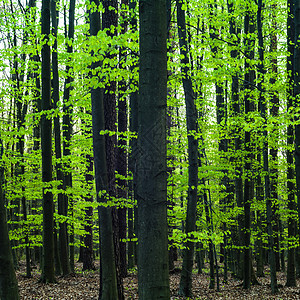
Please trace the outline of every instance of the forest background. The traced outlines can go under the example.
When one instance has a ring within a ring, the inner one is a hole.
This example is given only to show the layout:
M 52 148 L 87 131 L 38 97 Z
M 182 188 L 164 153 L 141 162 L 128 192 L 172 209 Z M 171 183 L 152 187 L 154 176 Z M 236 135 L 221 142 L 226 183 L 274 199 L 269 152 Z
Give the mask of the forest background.
M 74 273 L 75 257 L 83 261 L 83 269 L 93 269 L 95 252 L 101 251 L 100 298 L 105 299 L 122 299 L 122 279 L 138 262 L 141 299 L 156 299 L 154 295 L 163 294 L 164 300 L 169 298 L 168 269 L 173 270 L 175 261 L 182 256 L 182 266 L 179 295 L 192 296 L 191 278 L 195 259 L 199 273 L 203 269 L 206 256 L 209 263 L 210 288 L 219 288 L 221 273 L 226 283 L 229 272 L 242 279 L 244 288 L 249 289 L 265 271 L 264 266 L 270 265 L 271 289 L 274 294 L 278 291 L 276 271 L 286 271 L 286 286 L 295 286 L 300 273 L 299 229 L 300 195 L 299 66 L 300 4 L 296 1 L 222 1 L 157 1 L 152 11 L 146 1 L 94 1 L 3 0 L 1 4 L 0 18 L 1 118 L 0 126 L 2 150 L 1 163 L 1 221 L 7 220 L 11 247 L 6 256 L 12 255 L 14 265 L 11 272 L 3 268 L 4 262 L 0 260 L 0 278 L 11 277 L 20 260 L 25 257 L 27 277 L 31 277 L 32 263 L 41 263 L 41 281 L 54 282 L 56 276 Z M 147 73 L 153 80 L 146 89 L 140 80 Z M 154 29 L 142 30 L 143 24 L 151 21 Z M 154 252 L 147 250 L 149 240 L 155 241 Z M 0 225 L 4 237 L 6 222 Z M 159 165 L 157 173 L 152 173 L 155 165 Z M 147 39 L 154 43 L 147 49 Z M 166 102 L 154 100 L 165 96 Z M 151 201 L 145 206 L 142 198 Z M 157 70 L 148 71 L 152 64 Z M 146 195 L 149 188 L 154 196 Z M 150 269 L 153 278 L 147 278 Z

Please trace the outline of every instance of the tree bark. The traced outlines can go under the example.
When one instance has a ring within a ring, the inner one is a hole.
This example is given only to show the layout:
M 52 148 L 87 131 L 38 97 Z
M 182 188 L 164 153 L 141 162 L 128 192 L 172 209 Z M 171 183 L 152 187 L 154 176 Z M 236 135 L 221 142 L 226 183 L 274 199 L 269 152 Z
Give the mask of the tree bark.
M 166 35 L 166 0 L 151 1 L 141 0 L 139 4 L 140 24 L 140 60 L 139 83 L 139 105 L 138 115 L 139 119 L 138 142 L 138 149 L 139 153 L 137 170 L 138 190 L 138 263 L 139 299 L 144 300 L 153 299 L 170 299 L 169 282 L 168 252 L 167 200 L 167 176 L 166 153 L 166 117 L 167 95 L 167 58 Z
M 116 165 L 117 173 L 123 178 L 119 178 L 117 182 L 117 194 L 118 198 L 124 199 L 123 201 L 128 198 L 127 186 L 127 179 L 126 181 L 128 165 L 127 164 L 127 141 L 125 135 L 128 129 L 127 102 L 127 97 L 124 95 L 127 89 L 125 80 L 122 80 L 119 84 L 118 112 L 118 132 L 120 135 L 118 139 L 118 147 L 116 151 L 116 155 L 117 159 Z M 127 276 L 127 263 L 126 248 L 127 226 L 127 207 L 118 207 L 119 235 L 120 263 L 120 276 L 123 278 Z M 127 19 L 127 15 L 122 9 L 121 13 L 120 24 L 122 27 L 121 34 L 125 34 L 127 31 L 128 23 Z M 119 60 L 123 62 L 126 58 L 127 53 L 125 48 L 121 47 L 119 56 Z M 127 8 L 129 0 L 122 0 L 121 4 L 123 8 Z
M 108 180 L 106 160 L 105 137 L 99 133 L 105 129 L 103 95 L 103 91 L 98 87 L 91 87 L 92 114 L 93 142 L 95 176 L 97 200 L 100 204 L 98 209 L 100 234 L 100 260 L 101 264 L 100 271 L 100 281 L 99 300 L 114 300 L 118 299 L 116 272 L 114 252 L 112 220 L 111 208 L 103 205 L 106 201 L 105 196 L 103 191 L 108 191 Z M 97 36 L 100 29 L 100 16 L 98 11 L 90 12 L 90 35 L 93 37 Z M 96 70 L 100 65 L 100 61 L 94 61 L 91 66 L 91 71 Z M 99 7 L 99 0 L 92 0 L 93 4 Z
M 44 185 L 43 190 L 43 257 L 42 280 L 44 282 L 55 282 L 54 263 L 54 244 L 53 231 L 54 227 L 53 216 L 54 209 L 53 200 L 53 195 L 49 188 L 52 180 L 52 121 L 48 111 L 51 109 L 51 70 L 50 47 L 48 43 L 50 32 L 50 0 L 42 0 L 42 26 L 41 33 L 44 35 L 42 49 L 42 103 L 41 107 L 43 113 L 41 119 L 41 137 L 42 159 L 42 180 Z
M 297 210 L 295 199 L 294 171 L 294 160 L 293 156 L 294 136 L 294 129 L 292 124 L 287 125 L 287 149 L 286 153 L 287 169 L 287 180 L 288 202 L 288 208 L 293 214 L 290 213 L 288 219 L 288 236 L 291 240 L 295 241 L 297 232 L 296 227 L 296 218 L 295 214 Z M 294 74 L 293 76 L 294 66 L 294 18 L 293 20 L 294 0 L 288 0 L 287 3 L 288 8 L 287 27 L 287 45 L 288 49 L 287 66 L 287 77 L 288 75 L 287 84 L 288 84 L 287 91 L 287 112 L 293 107 L 293 82 Z M 296 268 L 295 263 L 296 253 L 296 249 L 293 244 L 288 246 L 287 278 L 286 286 L 296 286 Z
M 3 190 L 4 180 L 4 171 L 3 167 L 0 167 L 0 299 L 5 300 L 20 300 L 19 296 L 18 285 L 15 272 L 10 242 L 6 216 L 6 212 L 4 194 Z M 2 142 L 0 139 L 1 147 L 1 154 L 0 158 L 2 161 L 3 149 Z
M 243 289 L 250 289 L 251 281 L 251 264 L 250 266 L 251 258 L 250 240 L 251 232 L 251 204 L 252 200 L 251 193 L 251 168 L 251 144 L 250 146 L 251 139 L 251 135 L 250 131 L 245 131 L 244 143 L 245 155 L 245 164 L 244 168 L 246 173 L 244 185 L 244 197 L 243 201 L 244 213 L 244 224 L 243 228 L 244 248 L 244 256 L 243 267 L 244 271 L 243 282 Z M 249 119 L 248 115 L 251 110 L 251 101 L 249 93 L 252 89 L 251 85 L 254 79 L 253 72 L 251 72 L 251 68 L 248 59 L 254 59 L 254 54 L 253 50 L 254 46 L 254 41 L 246 36 L 249 34 L 254 32 L 254 22 L 252 13 L 247 9 L 244 21 L 245 41 L 246 54 L 245 67 L 245 72 L 244 89 L 246 92 L 244 98 L 244 106 L 246 120 L 248 117 Z M 247 120 L 248 122 L 251 120 Z
M 52 93 L 54 109 L 59 109 L 59 78 L 58 69 L 57 46 L 58 15 L 57 10 L 57 0 L 52 0 L 51 3 L 52 32 L 52 35 L 56 38 L 53 45 L 52 58 L 52 71 L 53 75 L 52 84 L 53 86 Z M 62 269 L 63 275 L 68 275 L 70 272 L 68 253 L 67 230 L 67 225 L 65 221 L 59 223 L 59 250 L 60 262 L 61 270 L 56 270 L 56 274 L 60 274 Z M 54 120 L 55 149 L 55 154 L 57 161 L 55 168 L 56 170 L 56 178 L 60 183 L 57 188 L 62 190 L 63 186 L 63 175 L 61 159 L 62 158 L 61 145 L 61 140 L 60 119 L 59 115 L 55 115 Z M 64 211 L 64 197 L 62 191 L 58 195 L 58 214 L 65 215 Z
M 135 204 L 137 197 L 137 178 L 136 174 L 137 158 L 138 153 L 137 148 L 137 140 L 134 136 L 129 140 L 129 145 L 131 150 L 129 154 L 128 161 L 128 173 L 132 176 L 132 180 L 129 181 L 129 197 L 131 201 L 132 207 L 128 208 L 128 240 L 128 268 L 133 268 L 135 264 L 136 258 L 137 256 L 135 252 L 136 248 L 136 242 L 131 240 L 135 238 L 134 231 L 134 222 L 136 218 L 134 214 L 136 204 Z M 129 127 L 130 133 L 134 133 L 137 134 L 138 128 L 138 92 L 133 90 L 130 94 L 129 99 L 130 114 L 129 119 Z M 137 17 L 135 13 L 136 1 L 134 0 L 129 0 L 129 11 L 131 31 L 137 31 Z M 131 79 L 130 82 L 133 86 L 137 86 L 137 82 Z M 136 66 L 134 64 L 131 68 L 132 72 Z
M 274 294 L 278 292 L 277 282 L 276 275 L 276 264 L 274 246 L 274 241 L 272 223 L 272 205 L 270 189 L 269 165 L 268 150 L 268 135 L 267 131 L 264 126 L 263 135 L 263 159 L 264 179 L 265 195 L 266 207 L 267 215 L 266 215 L 268 235 L 270 262 L 271 284 L 272 293 Z M 262 0 L 258 0 L 257 21 L 258 43 L 258 47 L 259 57 L 260 61 L 258 65 L 259 77 L 258 88 L 260 92 L 259 99 L 260 112 L 265 126 L 267 123 L 267 119 L 266 100 L 264 97 L 264 91 L 263 84 L 265 72 L 264 65 L 264 51 L 262 27 L 262 20 L 261 16 L 262 8 Z
M 198 132 L 197 123 L 197 110 L 195 104 L 195 95 L 194 93 L 191 79 L 189 75 L 189 68 L 188 66 L 189 62 L 187 38 L 186 28 L 185 13 L 182 7 L 182 2 L 178 0 L 176 1 L 177 13 L 178 35 L 179 37 L 180 53 L 182 57 L 181 62 L 182 66 L 181 69 L 186 108 L 186 121 L 188 136 L 188 196 L 185 232 L 187 236 L 196 229 L 196 216 L 198 196 L 197 197 L 198 177 L 198 140 L 194 135 Z M 185 246 L 186 246 L 183 253 L 183 259 L 180 283 L 179 294 L 188 297 L 192 296 L 192 273 L 194 253 L 194 242 L 188 241 Z
M 72 128 L 72 119 L 73 107 L 72 103 L 70 99 L 70 93 L 72 89 L 72 84 L 74 80 L 73 76 L 70 75 L 72 69 L 71 65 L 73 60 L 69 57 L 66 68 L 66 72 L 67 76 L 65 80 L 63 100 L 63 122 L 62 126 L 63 132 L 63 155 L 64 159 L 63 170 L 63 188 L 65 192 L 64 196 L 63 207 L 63 214 L 67 217 L 69 209 L 69 214 L 72 218 L 73 212 L 73 202 L 72 195 L 68 191 L 72 186 L 71 158 L 71 152 L 70 148 L 71 144 Z M 75 19 L 75 0 L 70 0 L 69 13 L 69 20 L 68 33 L 66 37 L 68 40 L 67 47 L 67 53 L 71 56 L 73 52 L 74 27 Z M 74 228 L 72 223 L 69 228 L 70 235 L 69 238 L 69 267 L 71 272 L 74 272 Z

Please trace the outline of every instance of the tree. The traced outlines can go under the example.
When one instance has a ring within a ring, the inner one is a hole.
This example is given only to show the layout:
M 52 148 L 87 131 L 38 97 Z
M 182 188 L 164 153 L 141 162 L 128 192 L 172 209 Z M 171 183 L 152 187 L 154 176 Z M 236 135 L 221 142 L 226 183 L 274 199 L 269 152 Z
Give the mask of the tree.
M 111 208 L 105 206 L 106 199 L 105 195 L 105 191 L 108 191 L 108 180 L 106 160 L 105 137 L 99 133 L 105 129 L 103 91 L 99 86 L 93 86 L 91 89 L 92 113 L 93 142 L 94 158 L 95 179 L 96 185 L 97 200 L 100 204 L 98 209 L 100 236 L 100 260 L 101 264 L 100 269 L 100 284 L 99 299 L 107 300 L 111 299 L 112 300 L 118 299 L 116 272 L 113 237 L 112 219 Z M 99 0 L 94 0 L 90 2 L 93 4 L 92 9 L 90 12 L 90 33 L 91 37 L 96 37 L 100 29 L 100 16 L 98 10 L 99 4 Z M 100 65 L 100 60 L 95 60 L 91 66 L 91 73 L 95 72 Z M 94 78 L 92 74 L 90 78 Z
M 73 106 L 70 99 L 70 93 L 72 89 L 72 84 L 74 80 L 73 76 L 71 74 L 72 70 L 71 66 L 72 60 L 70 56 L 66 68 L 66 73 L 67 75 L 65 80 L 63 100 L 63 112 L 64 110 L 62 127 L 63 129 L 63 155 L 65 159 L 64 165 L 63 188 L 64 190 L 63 213 L 66 217 L 68 214 L 68 210 L 70 211 L 70 215 L 73 216 L 73 207 L 74 205 L 71 193 L 68 191 L 72 186 L 72 173 L 70 163 L 71 150 L 70 149 L 71 145 L 72 125 L 72 118 Z M 71 56 L 73 52 L 74 33 L 75 17 L 75 0 L 70 0 L 69 13 L 69 23 L 67 37 L 67 53 Z M 69 256 L 70 263 L 69 263 L 71 271 L 74 272 L 74 228 L 73 223 L 70 227 L 69 248 Z M 64 30 L 67 32 L 67 29 Z
M 250 131 L 245 131 L 245 135 L 244 140 L 246 156 L 245 164 L 244 168 L 246 173 L 246 176 L 244 184 L 244 197 L 243 201 L 244 213 L 244 224 L 243 228 L 244 246 L 244 267 L 243 286 L 246 290 L 250 288 L 251 280 L 251 270 L 250 266 L 251 254 L 250 244 L 251 226 L 251 190 L 251 180 L 250 176 L 251 172 L 251 147 L 250 143 L 251 135 Z M 252 88 L 251 84 L 254 80 L 254 75 L 250 68 L 249 59 L 254 59 L 254 53 L 252 50 L 254 46 L 254 42 L 253 39 L 248 38 L 248 34 L 254 32 L 254 24 L 253 15 L 251 12 L 249 7 L 247 7 L 244 24 L 244 28 L 246 37 L 245 42 L 246 54 L 245 69 L 245 73 L 244 90 L 245 88 L 244 105 L 245 114 L 247 118 L 247 114 L 251 111 L 251 100 L 249 94 Z
M 187 236 L 196 229 L 196 217 L 198 194 L 198 142 L 195 136 L 198 132 L 197 125 L 197 111 L 195 103 L 195 95 L 193 90 L 192 81 L 189 75 L 189 67 L 188 69 L 189 62 L 187 38 L 185 17 L 185 13 L 182 7 L 182 1 L 176 0 L 177 12 L 178 34 L 179 38 L 180 52 L 183 58 L 181 59 L 182 81 L 184 90 L 186 109 L 186 119 L 188 138 L 188 150 L 189 172 L 188 194 L 187 211 L 185 233 L 186 231 Z M 192 293 L 191 290 L 192 280 L 191 276 L 192 272 L 194 251 L 194 242 L 188 241 L 184 252 L 180 285 L 179 294 L 189 297 Z
M 54 210 L 53 199 L 53 195 L 50 189 L 52 178 L 52 120 L 49 112 L 51 108 L 51 63 L 50 54 L 51 54 L 49 42 L 50 30 L 50 0 L 42 0 L 42 27 L 41 31 L 43 36 L 42 47 L 42 89 L 41 108 L 43 113 L 41 119 L 41 137 L 42 159 L 42 179 L 44 184 L 43 191 L 43 263 L 42 282 L 55 282 L 54 263 L 54 242 L 53 233 L 54 227 L 53 216 Z
M 294 1 L 288 0 L 287 3 L 288 8 L 287 27 L 287 43 L 288 47 L 287 68 L 287 79 L 288 83 L 287 90 L 287 110 L 291 109 L 293 106 L 293 85 L 294 53 L 294 28 L 293 9 Z M 288 124 L 287 131 L 287 145 L 286 158 L 288 166 L 287 167 L 287 181 L 288 203 L 288 208 L 291 212 L 295 212 L 296 210 L 295 194 L 294 190 L 295 188 L 293 180 L 294 178 L 294 161 L 293 156 L 294 134 L 294 129 L 292 124 Z M 295 258 L 295 248 L 292 244 L 288 249 L 287 277 L 286 286 L 296 286 Z M 288 220 L 288 235 L 291 239 L 295 240 L 297 231 L 296 226 L 295 215 L 291 213 Z
M 19 296 L 18 285 L 15 273 L 11 247 L 9 239 L 8 228 L 7 223 L 5 202 L 3 189 L 4 183 L 4 169 L 2 165 L 2 161 L 3 149 L 2 140 L 0 140 L 1 146 L 1 150 L 0 156 L 1 160 L 0 173 L 0 299 L 5 300 L 18 300 Z
M 166 0 L 150 1 L 141 0 L 139 4 L 140 22 L 140 58 L 138 115 L 139 119 L 138 142 L 138 149 L 139 153 L 137 169 L 138 181 L 137 191 L 138 195 L 138 266 L 139 296 L 140 300 L 155 299 L 170 299 L 168 266 L 167 209 L 167 177 L 166 154 L 166 118 L 167 96 L 167 78 L 166 15 Z
M 274 242 L 272 222 L 272 208 L 270 186 L 269 166 L 268 149 L 268 135 L 267 131 L 264 126 L 263 135 L 263 159 L 264 179 L 266 210 L 269 249 L 270 259 L 271 285 L 272 293 L 274 294 L 278 292 L 277 282 L 276 275 L 276 266 L 274 246 Z M 258 0 L 257 21 L 258 43 L 259 43 L 258 47 L 259 57 L 260 61 L 258 66 L 259 76 L 258 88 L 260 92 L 259 96 L 259 100 L 260 112 L 263 119 L 264 124 L 268 123 L 267 122 L 267 112 L 266 103 L 264 97 L 264 89 L 263 85 L 265 73 L 264 64 L 264 50 L 262 26 L 262 0 Z
M 58 62 L 57 43 L 58 21 L 57 0 L 52 0 L 51 3 L 52 33 L 56 39 L 53 45 L 52 58 L 52 84 L 53 88 L 52 91 L 53 103 L 54 109 L 59 109 L 59 83 Z M 67 232 L 67 226 L 66 221 L 59 223 L 59 245 L 58 247 L 59 251 L 60 265 L 61 271 L 56 266 L 56 273 L 60 274 L 62 269 L 63 275 L 68 275 L 70 272 L 70 267 L 68 255 Z M 58 113 L 54 118 L 54 125 L 55 147 L 55 155 L 57 162 L 55 166 L 56 172 L 56 178 L 60 183 L 58 189 L 62 190 L 63 187 L 63 173 L 61 159 L 62 158 L 61 143 L 60 117 Z M 58 214 L 65 215 L 65 211 L 64 196 L 62 191 L 58 195 Z

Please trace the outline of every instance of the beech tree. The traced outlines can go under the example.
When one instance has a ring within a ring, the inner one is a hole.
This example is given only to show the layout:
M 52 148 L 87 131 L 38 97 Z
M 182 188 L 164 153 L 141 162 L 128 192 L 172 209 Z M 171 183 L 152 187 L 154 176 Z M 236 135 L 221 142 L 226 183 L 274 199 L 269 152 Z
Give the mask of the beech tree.
M 41 31 L 43 35 L 42 56 L 42 84 L 41 107 L 43 113 L 41 119 L 41 136 L 42 158 L 42 177 L 44 185 L 43 192 L 43 268 L 42 281 L 47 282 L 55 282 L 54 261 L 54 242 L 53 231 L 54 227 L 53 218 L 54 209 L 53 200 L 53 194 L 49 188 L 52 180 L 52 119 L 49 112 L 51 108 L 51 64 L 49 39 L 50 31 L 50 0 L 42 0 L 42 27 Z
M 276 293 L 276 268 L 282 272 L 287 261 L 286 286 L 295 286 L 300 267 L 299 250 L 299 196 L 299 76 L 298 64 L 299 6 L 296 1 L 276 0 L 209 1 L 141 1 L 138 9 L 136 0 L 68 1 L 3 0 L 0 6 L 0 128 L 4 151 L 1 163 L 5 178 L 1 186 L 5 194 L 5 210 L 15 266 L 25 257 L 28 277 L 33 263 L 39 264 L 39 249 L 43 249 L 42 279 L 46 282 L 55 281 L 54 274 L 70 274 L 70 260 L 74 262 L 80 247 L 83 270 L 97 268 L 98 252 L 100 248 L 100 299 L 122 299 L 122 277 L 134 273 L 137 258 L 140 299 L 169 298 L 168 244 L 170 248 L 170 267 L 174 271 L 182 258 L 179 294 L 192 296 L 193 261 L 196 254 L 199 273 L 208 269 L 204 259 L 209 258 L 209 288 L 222 291 L 221 280 L 227 285 L 232 274 L 242 280 L 245 290 L 258 282 L 255 276 L 271 276 L 271 290 Z M 52 6 L 52 31 L 50 35 L 49 1 Z
M 11 246 L 9 239 L 9 235 L 7 223 L 5 203 L 4 193 L 3 189 L 4 181 L 4 169 L 2 165 L 0 168 L 0 254 L 0 298 L 4 300 L 18 300 L 19 296 L 18 285 L 15 272 L 12 255 Z M 0 140 L 1 146 L 0 151 L 0 160 L 2 164 L 3 148 L 2 140 Z
M 101 262 L 100 273 L 100 284 L 99 299 L 112 300 L 118 299 L 116 271 L 113 237 L 112 218 L 112 211 L 111 207 L 105 207 L 105 201 L 106 203 L 105 191 L 108 191 L 108 179 L 106 158 L 105 137 L 99 133 L 105 129 L 103 94 L 103 90 L 98 86 L 94 86 L 91 90 L 92 111 L 93 131 L 93 138 L 94 160 L 97 200 L 100 204 L 98 209 L 100 233 L 100 258 Z M 93 37 L 97 36 L 100 29 L 100 15 L 98 11 L 99 4 L 99 0 L 94 0 L 91 2 L 95 5 L 90 12 L 90 35 Z M 95 60 L 91 66 L 92 73 L 100 64 L 100 60 Z
M 188 189 L 188 198 L 187 209 L 186 226 L 185 231 L 187 235 L 191 234 L 196 228 L 196 217 L 198 194 L 198 142 L 195 136 L 198 132 L 197 125 L 197 112 L 195 102 L 195 94 L 193 90 L 192 82 L 189 73 L 190 71 L 188 67 L 189 62 L 188 53 L 188 48 L 185 17 L 185 13 L 182 7 L 182 2 L 178 0 L 176 2 L 177 12 L 178 34 L 179 38 L 180 52 L 182 56 L 181 62 L 182 66 L 182 79 L 185 98 L 188 141 L 189 180 Z M 194 251 L 194 242 L 187 242 L 186 248 L 184 251 L 180 287 L 179 294 L 183 295 L 188 297 L 192 295 L 191 288 L 192 280 L 191 276 L 192 272 Z
M 138 264 L 139 298 L 143 300 L 150 299 L 170 299 L 168 258 L 167 215 L 167 177 L 166 154 L 166 118 L 167 96 L 167 77 L 166 12 L 166 1 L 160 0 L 153 2 L 143 0 L 139 2 L 140 25 L 140 50 L 138 118 L 139 122 L 138 139 L 138 149 L 139 153 L 137 169 L 138 217 Z

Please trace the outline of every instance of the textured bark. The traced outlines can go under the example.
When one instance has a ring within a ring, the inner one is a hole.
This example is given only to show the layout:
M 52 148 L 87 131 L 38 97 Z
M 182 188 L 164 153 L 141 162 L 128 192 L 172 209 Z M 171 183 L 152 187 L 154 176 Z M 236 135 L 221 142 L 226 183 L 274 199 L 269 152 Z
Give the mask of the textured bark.
M 51 108 L 51 70 L 50 47 L 47 42 L 50 34 L 50 0 L 42 0 L 42 27 L 41 32 L 44 36 L 44 42 L 42 48 L 42 102 L 41 107 L 43 112 L 44 112 L 41 118 L 41 137 L 42 159 L 42 180 L 45 185 L 51 184 L 52 178 L 52 122 L 51 117 L 48 112 Z M 54 207 L 53 202 L 53 194 L 49 189 L 43 188 L 43 257 L 42 280 L 44 282 L 55 282 L 54 263 L 54 244 L 53 231 L 54 227 L 53 216 Z
M 188 194 L 187 211 L 185 231 L 187 235 L 191 232 L 195 231 L 196 227 L 196 212 L 198 196 L 197 197 L 198 175 L 198 139 L 193 135 L 197 133 L 197 110 L 195 104 L 195 97 L 191 79 L 189 75 L 189 68 L 188 66 L 189 62 L 187 38 L 186 28 L 185 13 L 182 7 L 182 1 L 176 0 L 178 32 L 181 58 L 181 65 L 182 63 L 181 71 L 183 75 L 182 80 L 184 91 L 186 110 L 186 121 L 188 136 Z M 194 242 L 188 241 L 185 246 L 186 246 L 183 253 L 183 259 L 180 283 L 179 294 L 188 297 L 192 296 L 192 273 L 194 253 Z
M 116 82 L 109 80 L 103 90 L 104 111 L 105 119 L 105 130 L 109 130 L 111 132 L 117 132 L 117 128 L 116 123 L 117 123 L 116 104 Z M 117 197 L 115 171 L 116 173 L 116 162 L 117 140 L 116 135 L 105 135 L 106 149 L 106 154 L 108 181 L 108 192 L 110 197 Z M 102 30 L 107 29 L 107 34 L 112 37 L 117 35 L 117 30 L 108 30 L 111 28 L 116 28 L 118 24 L 118 5 L 117 0 L 102 0 L 104 11 L 102 15 Z M 119 226 L 119 222 L 117 209 L 113 206 L 112 211 L 115 255 L 118 292 L 119 300 L 123 299 L 123 290 L 120 266 L 120 247 Z M 116 59 L 116 55 L 108 53 L 104 56 L 109 59 Z
M 9 236 L 6 216 L 6 212 L 4 194 L 3 190 L 4 178 L 4 170 L 2 166 L 0 169 L 0 300 L 18 300 L 19 296 L 18 285 L 15 272 Z M 2 159 L 3 150 L 2 141 L 0 141 L 1 145 L 1 154 L 0 158 Z
M 100 271 L 100 281 L 99 300 L 114 300 L 118 299 L 116 272 L 114 252 L 112 220 L 111 207 L 100 206 L 98 207 L 100 234 L 100 260 L 101 264 Z M 106 202 L 104 195 L 99 192 L 108 190 L 108 179 L 106 161 L 105 138 L 104 136 L 99 134 L 99 132 L 105 129 L 103 96 L 103 91 L 98 87 L 92 87 L 91 91 L 92 111 L 93 141 L 95 175 L 97 197 L 97 201 L 101 203 Z M 90 32 L 91 36 L 96 36 L 100 29 L 100 17 L 99 12 L 95 11 L 90 14 Z M 92 71 L 99 67 L 101 62 L 97 61 L 94 61 L 91 66 Z M 92 3 L 98 7 L 99 5 L 99 0 L 93 0 Z
M 139 299 L 144 300 L 153 299 L 170 299 L 169 282 L 168 251 L 167 247 L 168 243 L 167 233 L 168 229 L 167 220 L 167 176 L 166 153 L 166 117 L 167 95 L 167 58 L 166 35 L 166 0 L 151 1 L 143 0 L 139 2 L 140 24 L 140 41 L 139 106 L 138 115 L 139 119 L 138 142 L 138 149 L 139 153 L 137 170 L 138 178 L 138 184 L 137 188 L 138 196 L 138 265 Z

